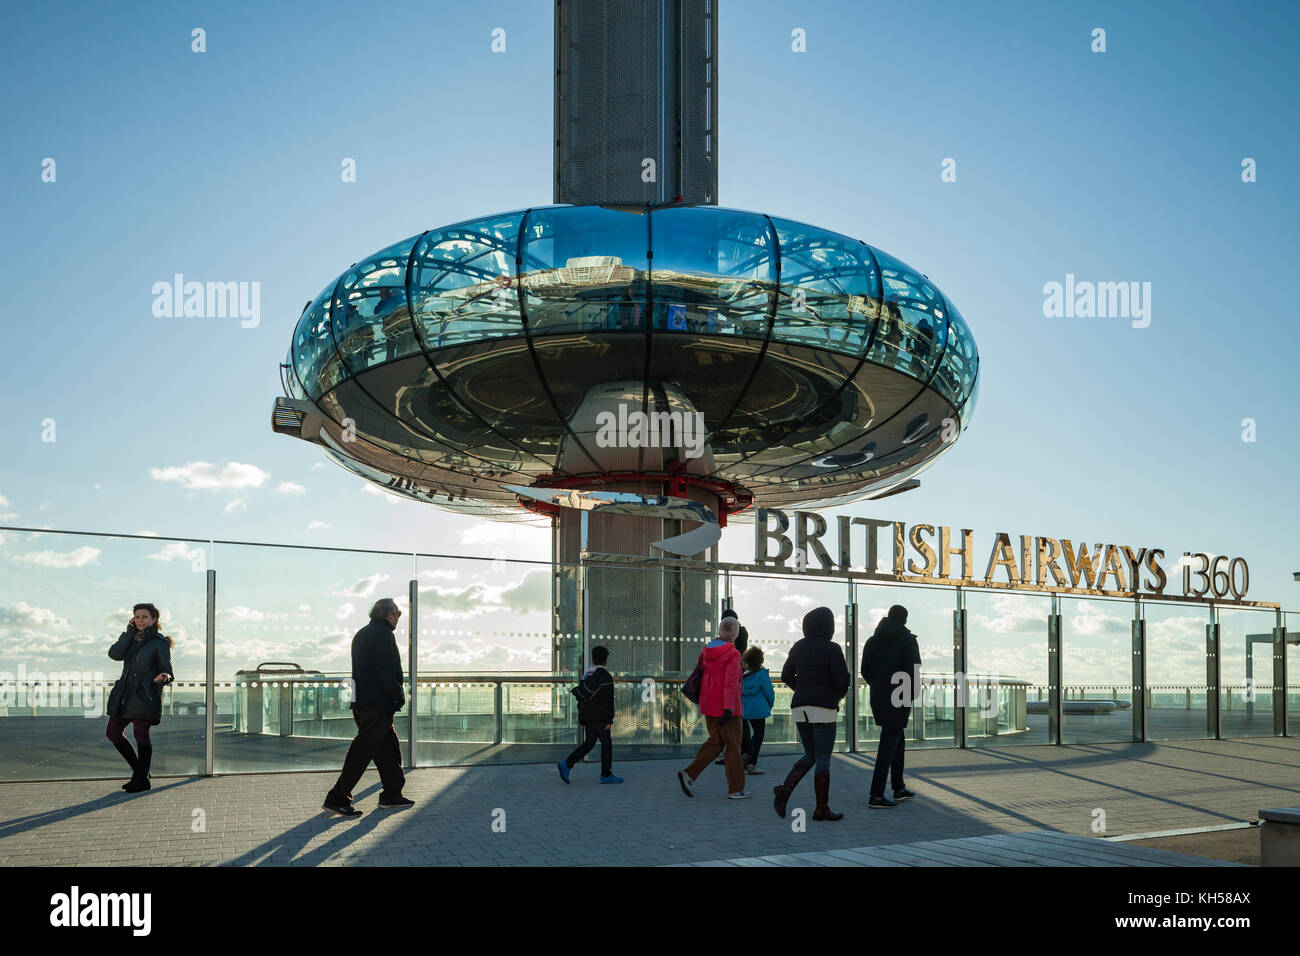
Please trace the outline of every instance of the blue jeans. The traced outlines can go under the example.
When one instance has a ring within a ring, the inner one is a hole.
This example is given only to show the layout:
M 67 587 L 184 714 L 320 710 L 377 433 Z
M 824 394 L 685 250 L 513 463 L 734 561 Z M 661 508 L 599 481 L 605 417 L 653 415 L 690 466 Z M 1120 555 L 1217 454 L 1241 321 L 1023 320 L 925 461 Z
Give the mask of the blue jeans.
M 835 722 L 815 723 L 797 721 L 795 725 L 805 752 L 796 763 L 805 766 L 815 766 L 815 774 L 828 774 L 830 758 L 834 748 L 837 726 Z

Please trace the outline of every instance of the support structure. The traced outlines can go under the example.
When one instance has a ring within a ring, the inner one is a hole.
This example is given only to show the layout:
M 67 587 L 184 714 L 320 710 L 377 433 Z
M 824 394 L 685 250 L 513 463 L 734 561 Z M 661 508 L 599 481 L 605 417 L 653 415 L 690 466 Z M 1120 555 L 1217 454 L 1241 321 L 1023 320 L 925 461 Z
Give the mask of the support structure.
M 1048 687 L 1049 695 L 1048 718 L 1048 742 L 1060 746 L 1063 735 L 1062 630 L 1062 620 L 1058 595 L 1052 594 L 1048 624 Z
M 1145 621 L 1140 600 L 1135 600 L 1132 627 L 1131 696 L 1133 700 L 1132 713 L 1132 739 L 1136 742 L 1144 742 L 1146 738 L 1147 683 L 1146 670 L 1146 640 Z
M 954 696 L 954 747 L 967 748 L 967 710 L 969 706 L 967 674 L 967 616 L 964 591 L 959 586 L 956 590 L 957 607 L 954 611 L 953 650 Z
M 1211 607 L 1211 623 L 1206 626 L 1206 673 L 1207 697 L 1206 701 L 1207 723 L 1207 737 L 1211 739 L 1221 739 L 1220 690 L 1221 667 L 1220 658 L 1220 628 L 1218 607 Z

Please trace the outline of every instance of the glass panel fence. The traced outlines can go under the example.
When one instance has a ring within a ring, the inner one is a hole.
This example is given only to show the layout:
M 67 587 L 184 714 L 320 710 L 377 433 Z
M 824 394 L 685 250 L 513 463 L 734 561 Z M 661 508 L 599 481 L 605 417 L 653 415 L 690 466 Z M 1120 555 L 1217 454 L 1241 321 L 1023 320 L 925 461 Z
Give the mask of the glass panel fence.
M 214 769 L 218 773 L 339 769 L 356 729 L 350 709 L 351 645 L 354 634 L 368 623 L 368 612 L 378 598 L 394 598 L 403 615 L 394 634 L 405 675 L 407 666 L 409 610 L 407 594 L 413 561 L 412 556 L 253 545 L 216 545 L 217 579 L 215 621 L 216 701 Z M 408 739 L 409 688 L 405 705 L 393 720 L 400 740 Z
M 763 665 L 769 670 L 775 701 L 764 728 L 762 752 L 790 754 L 803 753 L 791 714 L 794 691 L 782 682 L 781 673 L 793 645 L 803 637 L 802 618 L 813 608 L 824 606 L 833 611 L 835 622 L 834 641 L 845 655 L 851 681 L 857 669 L 846 651 L 845 607 L 849 601 L 846 583 L 793 579 L 789 576 L 764 577 L 733 574 L 731 578 L 732 605 L 749 634 L 749 646 L 762 648 L 764 656 Z M 837 719 L 836 751 L 846 750 L 845 703 L 841 702 Z
M 1136 701 L 1132 684 L 1132 626 L 1134 605 L 1132 601 L 1062 596 L 1059 604 L 1062 621 L 1062 743 L 1124 742 L 1133 740 L 1132 708 Z
M 1284 616 L 1287 638 L 1287 687 L 1286 691 L 1287 711 L 1287 734 L 1292 735 L 1300 735 L 1300 612 L 1287 612 Z
M 921 656 L 920 703 L 912 708 L 904 737 L 908 748 L 944 748 L 954 746 L 954 720 L 958 702 L 957 685 L 953 673 L 952 640 L 957 593 L 952 589 L 909 587 L 864 582 L 856 585 L 859 620 L 859 652 L 853 670 L 858 697 L 858 747 L 861 752 L 874 753 L 881 732 L 872 715 L 869 688 L 861 676 L 862 654 L 867 641 L 893 605 L 898 604 L 908 609 L 907 627 L 917 636 Z
M 1220 633 L 1220 736 L 1233 737 L 1273 736 L 1273 631 L 1276 624 L 1276 614 L 1273 610 L 1226 608 L 1219 611 Z
M 967 744 L 973 747 L 1050 743 L 1048 709 L 1048 622 L 1051 611 L 1050 596 L 968 590 L 965 595 L 967 612 L 967 662 L 969 670 L 967 690 Z
M 599 603 L 586 606 L 587 646 L 604 645 L 616 680 L 615 748 L 618 759 L 691 756 L 706 737 L 705 722 L 679 691 L 705 642 L 715 637 L 724 581 L 716 573 L 639 567 L 553 567 L 548 563 L 273 546 L 55 532 L 2 531 L 0 591 L 0 780 L 124 778 L 127 766 L 105 738 L 106 703 L 121 666 L 106 656 L 136 602 L 153 602 L 162 610 L 162 629 L 171 639 L 175 682 L 161 690 L 162 722 L 151 728 L 155 777 L 203 773 L 205 745 L 206 570 L 216 567 L 214 769 L 218 772 L 338 770 L 356 729 L 350 710 L 351 641 L 377 597 L 391 596 L 404 613 L 395 635 L 404 674 L 409 674 L 409 582 L 418 582 L 418 679 L 394 725 L 405 746 L 415 714 L 415 765 L 558 761 L 581 740 L 573 687 L 584 669 L 582 580 L 600 580 Z M 857 581 L 858 645 L 849 666 L 856 690 L 858 749 L 871 754 L 879 735 L 860 670 L 862 649 L 892 604 L 904 605 L 922 653 L 920 699 L 906 728 L 909 747 L 952 747 L 956 707 L 966 707 L 968 745 L 976 747 L 1047 743 L 1047 621 L 1050 597 L 967 589 L 967 686 L 952 673 L 953 589 Z M 1206 737 L 1205 625 L 1212 619 L 1206 606 L 1145 601 L 1148 689 L 1143 701 L 1131 686 L 1131 601 L 1062 596 L 1064 742 L 1132 740 L 1132 706 L 1145 706 L 1149 740 Z M 730 599 L 771 677 L 776 698 L 759 762 L 800 753 L 781 670 L 807 610 L 824 604 L 836 615 L 836 643 L 846 649 L 846 582 L 733 572 Z M 1221 608 L 1221 725 L 1224 738 L 1273 733 L 1272 610 Z M 1300 733 L 1300 613 L 1286 613 L 1289 732 Z M 842 705 L 836 747 L 848 748 Z
M 1209 607 L 1192 604 L 1156 604 L 1144 601 L 1142 609 L 1146 625 L 1146 731 L 1148 740 L 1203 739 L 1208 736 L 1206 681 L 1206 628 L 1212 622 Z
M 7 565 L 0 579 L 0 780 L 127 777 L 130 769 L 105 736 L 109 696 L 124 667 L 106 654 L 128 623 L 135 603 L 152 603 L 160 610 L 160 630 L 170 638 L 174 682 L 159 690 L 161 723 L 148 729 L 154 752 L 151 776 L 195 774 L 203 770 L 206 576 L 207 543 L 153 537 L 133 538 L 41 532 L 0 531 L 0 559 Z M 127 739 L 134 747 L 133 728 L 127 729 Z

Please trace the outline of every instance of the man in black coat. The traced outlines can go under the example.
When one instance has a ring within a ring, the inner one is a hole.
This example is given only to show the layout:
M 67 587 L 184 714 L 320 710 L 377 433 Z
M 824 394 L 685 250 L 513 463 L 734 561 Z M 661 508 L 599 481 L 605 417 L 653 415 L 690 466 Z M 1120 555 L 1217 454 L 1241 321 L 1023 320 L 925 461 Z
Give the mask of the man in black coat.
M 381 808 L 398 808 L 412 806 L 414 802 L 402 796 L 405 779 L 401 766 L 400 744 L 393 723 L 393 715 L 405 705 L 403 672 L 394 632 L 402 613 L 393 600 L 386 598 L 377 601 L 370 611 L 370 622 L 355 634 L 351 644 L 353 695 L 351 706 L 358 731 L 349 749 L 339 778 L 325 798 L 322 808 L 350 818 L 362 814 L 351 803 L 351 791 L 372 760 L 384 785 L 378 801 Z
M 870 687 L 870 704 L 874 721 L 881 731 L 868 804 L 869 808 L 893 808 L 898 802 L 915 795 L 905 787 L 903 778 L 905 741 L 905 730 L 910 714 L 910 705 L 919 692 L 920 657 L 917 639 L 905 626 L 908 612 L 902 605 L 894 605 L 879 623 L 872 637 L 865 643 L 860 674 Z M 887 771 L 892 779 L 893 801 L 883 796 Z
M 557 764 L 561 778 L 566 784 L 570 782 L 570 771 L 591 752 L 598 740 L 601 745 L 601 770 L 600 783 L 605 784 L 618 784 L 624 780 L 612 773 L 612 753 L 611 730 L 615 715 L 615 681 L 607 666 L 610 651 L 602 646 L 595 646 L 591 652 L 592 666 L 585 672 L 575 693 L 578 698 L 578 719 L 585 732 L 585 740 L 567 758 Z

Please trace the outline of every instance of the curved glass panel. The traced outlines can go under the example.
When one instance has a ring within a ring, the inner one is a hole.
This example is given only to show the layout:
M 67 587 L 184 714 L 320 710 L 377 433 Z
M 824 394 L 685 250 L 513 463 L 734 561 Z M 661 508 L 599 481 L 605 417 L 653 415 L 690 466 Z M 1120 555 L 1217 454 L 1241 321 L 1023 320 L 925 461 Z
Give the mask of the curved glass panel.
M 427 351 L 457 344 L 524 334 L 512 277 L 522 210 L 497 216 L 474 220 L 431 232 L 416 241 L 410 295 L 415 324 Z
M 418 350 L 412 328 L 406 293 L 406 275 L 408 259 L 418 237 L 412 237 L 373 255 L 348 271 L 338 287 L 332 314 L 333 333 L 344 362 L 353 374 Z
M 325 367 L 333 360 L 337 361 L 335 348 L 329 325 L 329 304 L 336 283 L 332 283 L 320 293 L 300 319 L 295 332 L 293 354 L 295 367 L 302 385 L 313 400 L 318 399 L 327 387 L 323 384 Z
M 789 220 L 773 219 L 780 245 L 781 267 L 781 285 L 773 336 L 777 340 L 798 343 L 860 356 L 867 345 L 871 329 L 880 313 L 880 279 L 870 248 L 858 240 Z
M 294 365 L 295 359 L 295 344 L 297 340 L 297 330 L 296 328 L 294 338 L 286 355 L 285 363 L 288 367 L 282 370 L 287 393 L 290 398 L 299 399 L 305 399 L 307 395 L 300 382 Z
M 873 247 L 881 273 L 885 306 L 877 328 L 877 333 L 867 357 L 871 361 L 897 369 L 922 382 L 929 379 L 943 351 L 947 334 L 947 319 L 944 299 L 937 289 L 923 276 L 911 267 Z
M 522 289 L 530 336 L 592 331 L 644 331 L 647 265 L 646 217 L 599 207 L 553 207 L 530 211 L 524 232 Z
M 765 216 L 717 207 L 676 207 L 651 213 L 654 256 L 652 278 L 654 297 L 652 327 L 657 331 L 739 335 L 760 339 L 766 338 L 770 297 L 776 281 L 772 234 Z
M 960 314 L 945 296 L 949 325 L 949 336 L 947 346 L 933 381 L 938 390 L 956 407 L 960 407 L 974 387 L 977 359 L 974 338 Z

